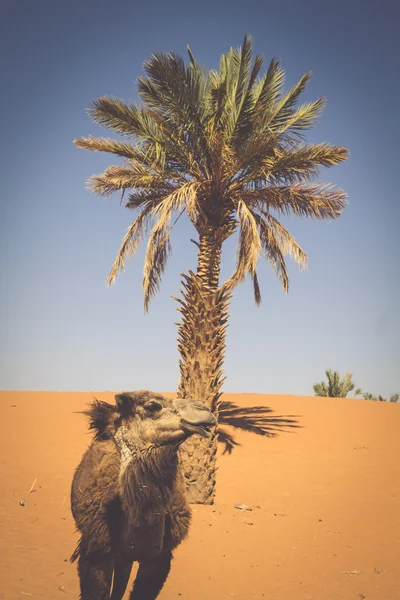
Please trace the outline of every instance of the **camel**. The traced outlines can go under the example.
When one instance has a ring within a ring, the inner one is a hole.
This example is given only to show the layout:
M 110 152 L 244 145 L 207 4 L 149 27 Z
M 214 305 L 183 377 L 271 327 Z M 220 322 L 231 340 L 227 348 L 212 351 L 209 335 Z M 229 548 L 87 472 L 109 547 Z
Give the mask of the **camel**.
M 71 493 L 71 505 L 73 516 L 81 537 L 71 561 L 78 560 L 81 600 L 121 600 L 127 587 L 133 563 L 137 561 L 140 565 L 129 600 L 155 600 L 167 579 L 170 569 L 173 551 L 188 534 L 191 517 L 191 510 L 185 498 L 184 484 L 178 464 L 178 449 L 180 444 L 194 433 L 210 438 L 210 429 L 216 425 L 216 419 L 202 402 L 183 399 L 168 399 L 159 394 L 145 390 L 115 395 L 115 406 L 96 399 L 84 413 L 89 417 L 89 429 L 94 430 L 94 438 L 74 474 Z

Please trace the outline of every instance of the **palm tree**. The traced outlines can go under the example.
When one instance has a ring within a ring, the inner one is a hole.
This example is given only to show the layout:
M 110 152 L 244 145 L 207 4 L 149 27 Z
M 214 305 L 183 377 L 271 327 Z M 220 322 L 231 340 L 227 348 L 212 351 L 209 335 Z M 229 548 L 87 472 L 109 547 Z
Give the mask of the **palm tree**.
M 353 390 L 355 386 L 352 380 L 352 374 L 348 372 L 345 376 L 341 379 L 338 371 L 332 372 L 332 370 L 326 370 L 326 374 L 328 381 L 328 385 L 324 382 L 318 383 L 313 386 L 314 391 L 316 396 L 345 398 L 349 392 Z M 353 395 L 356 396 L 361 394 L 361 390 L 357 388 Z
M 279 276 L 285 293 L 289 286 L 285 257 L 290 255 L 301 268 L 307 267 L 307 255 L 278 219 L 284 215 L 322 219 L 336 219 L 345 207 L 346 194 L 341 190 L 314 181 L 320 167 L 336 165 L 346 159 L 348 153 L 345 147 L 304 143 L 303 132 L 314 125 L 325 104 L 324 98 L 296 106 L 310 78 L 309 72 L 288 92 L 284 92 L 284 72 L 276 58 L 271 61 L 266 72 L 260 76 L 264 58 L 259 54 L 253 59 L 251 38 L 246 35 L 241 49 L 232 49 L 221 57 L 219 70 L 207 70 L 201 67 L 188 47 L 189 63 L 173 53 L 153 55 L 144 65 L 145 75 L 138 78 L 139 104 L 127 104 L 115 97 L 102 97 L 92 102 L 89 113 L 93 121 L 122 135 L 122 140 L 88 137 L 75 140 L 77 146 L 90 150 L 108 152 L 124 158 L 123 163 L 108 167 L 103 173 L 89 179 L 89 190 L 103 196 L 130 190 L 125 207 L 138 213 L 125 235 L 108 278 L 108 284 L 112 284 L 128 258 L 135 253 L 144 234 L 150 230 L 144 265 L 143 284 L 145 312 L 158 289 L 171 249 L 169 238 L 172 229 L 183 214 L 190 220 L 198 237 L 194 242 L 198 248 L 197 271 L 183 275 L 183 295 L 179 300 L 182 319 L 179 325 L 178 342 L 181 378 L 178 394 L 182 397 L 201 398 L 217 414 L 223 379 L 223 364 L 229 300 L 235 287 L 250 274 L 257 306 L 262 302 L 256 268 L 262 253 Z M 182 449 L 181 456 L 190 501 L 212 503 L 215 490 L 215 456 L 217 441 L 214 434 L 210 440 L 196 436 Z M 219 279 L 223 243 L 238 231 L 238 251 L 236 267 L 231 277 L 221 285 Z
M 364 399 L 377 401 L 384 402 L 396 403 L 398 402 L 400 398 L 400 394 L 396 393 L 397 394 L 392 394 L 389 399 L 385 398 L 380 395 L 376 395 L 369 393 L 363 393 L 362 396 Z
M 363 393 L 362 396 L 363 399 L 378 401 L 382 401 L 384 400 L 383 397 L 375 395 L 371 393 Z

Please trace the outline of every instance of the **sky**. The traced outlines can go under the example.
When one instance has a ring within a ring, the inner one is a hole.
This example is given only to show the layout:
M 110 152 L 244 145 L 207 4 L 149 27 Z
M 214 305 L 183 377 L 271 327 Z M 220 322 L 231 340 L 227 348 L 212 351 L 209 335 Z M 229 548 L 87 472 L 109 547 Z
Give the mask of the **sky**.
M 135 215 L 120 205 L 120 197 L 102 198 L 85 190 L 85 179 L 119 160 L 115 157 L 77 149 L 72 142 L 75 137 L 111 134 L 90 121 L 86 110 L 95 97 L 110 95 L 136 101 L 136 83 L 144 61 L 157 51 L 185 54 L 188 43 L 200 63 L 217 69 L 221 53 L 240 45 L 246 32 L 254 37 L 255 51 L 264 54 L 266 64 L 277 55 L 287 73 L 287 88 L 311 69 L 314 75 L 303 97 L 305 101 L 325 96 L 328 104 L 318 126 L 307 135 L 307 141 L 345 145 L 350 151 L 349 161 L 321 173 L 321 179 L 343 188 L 348 194 L 348 206 L 338 220 L 331 222 L 289 219 L 285 224 L 309 256 L 309 270 L 302 272 L 289 260 L 290 290 L 286 296 L 268 264 L 260 263 L 259 278 L 263 300 L 260 308 L 255 307 L 250 280 L 237 289 L 231 305 L 225 365 L 225 391 L 313 395 L 312 384 L 323 379 L 326 368 L 352 373 L 356 385 L 368 392 L 386 395 L 400 391 L 400 205 L 398 196 L 399 124 L 398 113 L 400 48 L 397 28 L 400 10 L 397 0 L 306 1 L 235 0 L 172 1 L 96 0 L 1 0 L 0 27 L 1 88 L 0 101 L 1 138 L 0 269 L 0 390 L 175 390 L 178 382 L 177 303 L 170 296 L 180 294 L 180 274 L 196 267 L 196 247 L 189 242 L 196 232 L 182 218 L 173 232 L 173 253 L 159 293 L 144 316 L 142 288 L 143 246 L 111 289 L 104 284 L 123 236 Z M 223 250 L 222 278 L 228 278 L 235 264 L 234 239 Z

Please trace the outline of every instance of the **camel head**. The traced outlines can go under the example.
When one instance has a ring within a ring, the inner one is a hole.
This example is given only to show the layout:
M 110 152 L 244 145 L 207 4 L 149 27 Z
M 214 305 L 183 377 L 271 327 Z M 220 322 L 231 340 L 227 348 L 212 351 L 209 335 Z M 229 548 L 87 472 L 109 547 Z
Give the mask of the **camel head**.
M 123 393 L 115 395 L 116 406 L 96 400 L 86 412 L 90 420 L 89 428 L 96 430 L 96 439 L 107 439 L 114 438 L 118 446 L 122 444 L 129 448 L 164 446 L 170 444 L 179 444 L 192 435 L 197 434 L 207 438 L 211 436 L 210 428 L 216 426 L 216 419 L 203 402 L 184 399 L 170 399 L 150 391 L 144 390 L 140 391 Z

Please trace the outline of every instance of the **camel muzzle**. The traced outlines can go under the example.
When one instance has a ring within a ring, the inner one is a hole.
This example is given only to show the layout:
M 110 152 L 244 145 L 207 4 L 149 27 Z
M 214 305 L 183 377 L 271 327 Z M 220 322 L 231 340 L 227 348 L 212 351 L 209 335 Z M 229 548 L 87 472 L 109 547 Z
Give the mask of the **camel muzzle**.
M 198 434 L 209 439 L 211 436 L 211 428 L 217 424 L 217 420 L 205 404 L 198 402 L 194 402 L 192 403 L 187 403 L 181 411 L 181 425 L 184 430 L 194 434 Z

